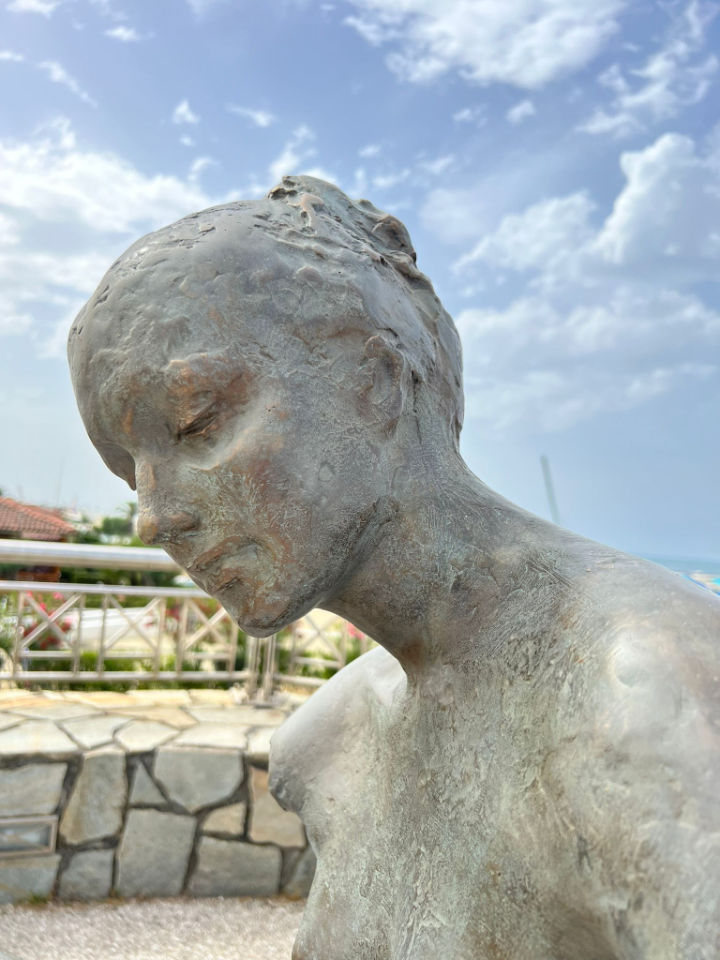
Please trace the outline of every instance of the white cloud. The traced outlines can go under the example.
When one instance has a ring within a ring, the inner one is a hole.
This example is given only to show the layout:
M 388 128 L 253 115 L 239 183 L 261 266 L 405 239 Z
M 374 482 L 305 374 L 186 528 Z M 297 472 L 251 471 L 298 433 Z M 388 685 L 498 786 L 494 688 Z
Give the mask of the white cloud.
M 175 124 L 197 124 L 201 118 L 193 112 L 187 99 L 183 99 L 174 109 L 171 121 Z
M 37 64 L 38 68 L 47 74 L 51 82 L 63 85 L 79 98 L 90 105 L 97 106 L 97 102 L 91 97 L 67 71 L 61 64 L 55 61 L 44 61 Z
M 720 147 L 700 156 L 692 139 L 678 134 L 664 134 L 643 151 L 622 153 L 620 162 L 626 183 L 596 239 L 595 249 L 607 262 L 637 271 L 660 264 L 663 275 L 688 280 L 716 280 L 720 263 Z
M 269 164 L 269 173 L 273 183 L 280 181 L 283 176 L 295 173 L 309 173 L 304 168 L 305 163 L 316 155 L 316 150 L 311 145 L 315 138 L 313 131 L 306 125 L 302 124 L 295 129 L 290 137 L 286 142 L 279 156 Z
M 392 171 L 372 177 L 372 187 L 378 190 L 384 190 L 394 187 L 403 182 L 407 181 L 410 177 L 412 172 L 411 168 L 407 167 L 396 171 Z
M 598 77 L 599 84 L 612 92 L 613 97 L 607 109 L 599 108 L 578 129 L 589 134 L 610 134 L 620 138 L 646 128 L 650 124 L 676 116 L 683 108 L 700 102 L 708 92 L 720 64 L 715 55 L 701 55 L 707 26 L 718 10 L 717 6 L 702 5 L 696 0 L 692 0 L 674 22 L 660 49 L 649 57 L 640 67 L 624 72 L 616 62 Z
M 381 145 L 374 143 L 366 145 L 358 151 L 358 155 L 362 158 L 371 158 L 379 155 L 381 151 Z
M 592 201 L 584 193 L 576 193 L 566 197 L 552 198 L 534 204 L 519 214 L 507 215 L 502 221 L 496 231 L 482 238 L 469 253 L 460 258 L 457 266 L 462 269 L 475 262 L 482 261 L 495 267 L 520 271 L 529 270 L 546 270 L 559 262 L 560 267 L 569 250 L 577 250 L 579 245 L 587 243 L 592 235 L 588 220 L 594 208 Z
M 15 0 L 7 5 L 6 9 L 13 12 L 24 13 L 35 13 L 44 15 L 48 18 L 58 6 L 60 6 L 61 0 Z
M 23 62 L 25 59 L 23 55 L 10 50 L 0 50 L 0 62 L 4 61 L 9 62 Z
M 713 144 L 701 155 L 690 138 L 668 133 L 641 151 L 623 154 L 620 164 L 626 181 L 605 219 L 585 192 L 549 198 L 506 217 L 457 262 L 457 272 L 477 282 L 485 306 L 462 310 L 457 319 L 465 343 L 469 413 L 500 429 L 511 423 L 557 430 L 602 412 L 627 409 L 675 389 L 693 379 L 710 377 L 720 371 L 720 317 L 716 296 L 707 291 L 707 282 L 717 281 L 720 252 L 720 147 Z
M 516 125 L 520 124 L 525 120 L 535 115 L 536 110 L 531 100 L 527 99 L 521 101 L 507 111 L 506 118 L 511 124 Z
M 452 114 L 453 121 L 457 123 L 464 123 L 473 124 L 479 127 L 484 126 L 487 122 L 486 106 L 482 105 L 475 105 L 477 106 L 461 108 Z
M 437 157 L 433 160 L 421 160 L 418 165 L 421 170 L 434 176 L 439 176 L 452 166 L 455 161 L 455 156 L 452 154 L 448 154 Z
M 119 41 L 125 43 L 140 42 L 140 36 L 134 28 L 123 25 L 120 25 L 105 31 L 105 36 Z
M 188 176 L 188 180 L 193 183 L 197 182 L 204 171 L 210 167 L 217 164 L 217 161 L 211 157 L 207 156 L 199 156 L 192 162 Z
M 442 4 L 428 0 L 349 0 L 359 12 L 344 21 L 374 46 L 389 44 L 394 48 L 388 59 L 389 67 L 403 78 L 415 82 L 431 81 L 451 70 L 457 70 L 465 79 L 484 84 L 502 82 L 529 89 L 537 88 L 560 76 L 582 68 L 594 58 L 617 28 L 617 19 L 627 0 L 525 0 L 521 3 L 509 3 L 505 0 L 445 0 Z
M 251 121 L 256 126 L 262 128 L 267 128 L 276 121 L 276 117 L 270 112 L 259 109 L 254 109 L 231 104 L 225 108 L 231 113 L 245 117 Z
M 183 145 L 187 147 L 193 147 L 195 144 L 195 140 L 189 136 L 185 135 L 180 137 L 179 142 Z
M 28 212 L 36 219 L 53 222 L 69 221 L 83 224 L 95 231 L 111 233 L 135 233 L 140 229 L 160 226 L 194 210 L 201 209 L 219 201 L 209 196 L 196 185 L 165 174 L 146 176 L 126 160 L 114 154 L 78 149 L 72 129 L 65 119 L 41 131 L 34 140 L 18 142 L 0 139 L 0 169 L 4 170 L 0 182 L 0 202 L 11 210 Z
M 198 18 L 205 16 L 209 12 L 211 8 L 218 5 L 222 2 L 226 2 L 226 0 L 187 0 L 187 3 Z

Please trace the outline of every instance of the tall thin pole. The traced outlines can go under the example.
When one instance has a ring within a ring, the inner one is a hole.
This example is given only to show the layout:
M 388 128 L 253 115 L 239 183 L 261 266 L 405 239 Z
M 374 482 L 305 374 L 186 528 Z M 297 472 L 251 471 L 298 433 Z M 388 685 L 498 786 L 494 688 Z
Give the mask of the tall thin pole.
M 540 459 L 551 517 L 554 523 L 559 524 L 560 518 L 554 491 L 549 461 L 547 456 L 543 454 Z

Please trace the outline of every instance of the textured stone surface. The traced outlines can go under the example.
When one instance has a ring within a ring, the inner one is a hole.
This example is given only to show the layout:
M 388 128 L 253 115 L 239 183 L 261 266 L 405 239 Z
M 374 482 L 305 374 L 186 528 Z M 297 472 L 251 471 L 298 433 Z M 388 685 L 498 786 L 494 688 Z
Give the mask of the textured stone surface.
M 11 713 L 0 713 L 0 731 L 18 725 L 23 719 L 20 715 L 16 715 Z
M 276 727 L 264 727 L 250 731 L 248 735 L 248 742 L 246 755 L 251 762 L 256 762 L 266 764 L 268 763 L 270 744 L 271 739 L 275 732 Z
M 174 744 L 181 745 L 193 745 L 244 750 L 247 744 L 246 727 L 237 724 L 205 723 L 201 722 L 195 726 L 184 731 L 175 739 Z
M 114 852 L 111 848 L 102 850 L 82 851 L 74 854 L 68 866 L 63 869 L 58 888 L 58 895 L 61 899 L 72 900 L 97 900 L 107 898 L 111 892 Z
M 176 729 L 165 724 L 154 721 L 148 721 L 136 720 L 129 723 L 115 734 L 115 740 L 119 743 L 129 752 L 146 752 L 152 750 L 160 744 L 165 742 L 171 738 L 177 733 Z
M 138 763 L 133 775 L 132 784 L 129 801 L 131 805 L 152 805 L 157 806 L 166 804 L 166 801 L 158 787 L 153 781 L 142 763 Z
M 126 798 L 125 755 L 115 748 L 103 748 L 85 755 L 83 764 L 60 822 L 60 835 L 68 844 L 77 844 L 113 835 L 120 830 Z
M 16 903 L 36 898 L 48 898 L 52 893 L 60 861 L 60 855 L 52 855 L 11 859 L 0 859 L 0 904 Z
M 294 899 L 306 898 L 310 891 L 316 867 L 316 857 L 309 845 L 304 851 L 292 851 L 286 855 L 288 859 L 286 866 L 283 870 L 283 879 L 281 891 L 284 895 Z
M 114 732 L 128 722 L 125 718 L 116 716 L 95 715 L 62 722 L 62 726 L 67 733 L 85 749 L 93 749 L 112 741 Z
M 147 810 L 132 810 L 128 813 L 126 824 L 117 854 L 117 872 L 116 891 L 119 896 L 176 896 L 182 891 L 196 826 L 194 817 Z
M 283 711 L 271 708 L 256 707 L 250 704 L 232 707 L 196 706 L 188 708 L 188 712 L 198 721 L 206 723 L 216 723 L 225 724 L 230 723 L 251 726 L 278 726 L 284 721 L 286 716 Z
M 155 778 L 160 782 L 170 798 L 192 812 L 206 806 L 219 803 L 235 791 L 243 779 L 242 756 L 236 751 L 205 748 L 201 749 L 168 747 L 157 750 L 153 771 Z
M 237 803 L 213 810 L 206 818 L 203 824 L 203 833 L 219 833 L 234 836 L 240 836 L 244 833 L 247 808 L 246 803 Z
M 51 814 L 55 811 L 60 800 L 62 786 L 67 767 L 65 763 L 49 763 L 45 764 L 29 764 L 13 769 L 0 770 L 0 816 L 17 816 Z
M 0 734 L 0 755 L 36 754 L 41 755 L 65 755 L 75 753 L 78 749 L 75 743 L 51 721 L 37 720 L 27 720 L 18 726 L 3 730 Z
M 96 710 L 92 706 L 69 702 L 57 702 L 49 701 L 43 704 L 25 708 L 16 708 L 19 713 L 31 718 L 41 718 L 61 721 L 95 714 Z
M 251 808 L 248 835 L 254 843 L 272 843 L 285 847 L 303 847 L 305 843 L 305 836 L 302 823 L 296 814 L 282 809 L 268 791 L 268 772 L 251 767 L 250 782 Z
M 196 721 L 191 715 L 178 707 L 168 705 L 154 706 L 149 704 L 145 706 L 139 705 L 117 711 L 131 719 L 140 719 L 157 722 L 179 729 L 194 725 Z
M 197 862 L 188 888 L 191 895 L 198 896 L 272 896 L 279 891 L 282 858 L 280 851 L 272 847 L 257 847 L 246 843 L 214 839 L 209 836 L 200 839 Z

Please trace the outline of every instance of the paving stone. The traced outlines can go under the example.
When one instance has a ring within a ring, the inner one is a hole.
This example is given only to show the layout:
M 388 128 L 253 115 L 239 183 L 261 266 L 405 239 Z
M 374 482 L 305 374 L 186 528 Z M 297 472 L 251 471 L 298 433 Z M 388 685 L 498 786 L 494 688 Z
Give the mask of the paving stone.
M 56 854 L 42 856 L 0 860 L 0 904 L 9 904 L 21 902 L 34 898 L 47 898 L 52 894 L 61 857 Z
M 77 752 L 78 748 L 68 736 L 51 721 L 27 720 L 19 725 L 0 732 L 0 756 L 6 756 L 22 754 L 57 755 L 65 755 Z
M 182 891 L 195 832 L 195 817 L 146 810 L 132 810 L 128 813 L 126 825 L 117 853 L 118 873 L 115 892 L 122 897 L 145 896 L 178 896 Z
M 196 721 L 179 707 L 165 706 L 154 706 L 150 705 L 146 707 L 135 705 L 134 706 L 115 710 L 113 714 L 130 718 L 163 723 L 178 728 L 183 728 L 195 725 Z
M 10 713 L 0 713 L 0 730 L 13 726 L 15 726 L 21 722 L 23 718 L 19 715 Z
M 235 705 L 235 700 L 231 692 L 223 689 L 199 688 L 189 691 L 191 701 L 194 703 L 209 703 L 218 704 Z
M 137 699 L 137 692 L 130 693 L 126 693 L 115 691 L 91 691 L 87 692 L 75 692 L 71 694 L 73 701 L 88 704 L 99 707 L 101 709 L 111 709 L 118 706 L 129 706 L 135 703 L 139 704 L 143 701 Z
M 293 899 L 300 899 L 308 897 L 316 869 L 316 858 L 312 848 L 308 846 L 304 851 L 292 851 L 286 855 L 287 862 L 283 871 L 283 878 L 281 891 L 284 895 Z
M 72 858 L 61 874 L 58 892 L 60 899 L 69 900 L 105 900 L 111 892 L 114 850 L 105 850 L 79 851 Z
M 295 813 L 283 810 L 268 791 L 268 772 L 251 767 L 250 792 L 251 798 L 250 809 L 249 838 L 255 843 L 272 843 L 285 847 L 304 847 L 306 843 L 302 822 Z
M 192 727 L 182 732 L 174 742 L 174 745 L 192 745 L 225 748 L 234 748 L 238 750 L 244 750 L 247 744 L 246 727 L 234 724 L 208 723 L 199 723 Z
M 167 704 L 178 705 L 187 704 L 191 702 L 190 696 L 188 690 L 164 689 L 158 690 L 138 690 L 133 692 L 133 696 L 138 702 L 142 702 L 154 704 Z
M 286 718 L 286 714 L 282 710 L 260 708 L 249 705 L 224 707 L 198 705 L 189 707 L 188 711 L 196 720 L 204 722 L 241 724 L 248 726 L 279 726 Z
M 125 754 L 116 748 L 105 748 L 85 754 L 83 764 L 60 822 L 60 834 L 68 844 L 77 844 L 113 835 L 119 832 L 122 825 L 122 817 L 126 799 Z
M 143 764 L 139 763 L 136 768 L 133 777 L 131 792 L 129 801 L 130 805 L 144 805 L 163 806 L 167 805 L 167 801 L 157 786 L 153 781 Z
M 92 706 L 69 702 L 60 702 L 48 700 L 43 705 L 18 708 L 14 711 L 30 718 L 54 720 L 63 720 L 96 714 L 96 708 Z
M 115 740 L 121 744 L 129 752 L 146 752 L 152 750 L 160 744 L 165 742 L 177 734 L 177 730 L 165 724 L 153 721 L 134 720 L 129 723 L 115 734 Z
M 92 749 L 112 741 L 114 732 L 128 722 L 123 716 L 103 715 L 97 715 L 65 721 L 61 724 L 64 730 L 86 749 Z
M 243 776 L 242 755 L 236 750 L 207 748 L 199 749 L 179 748 L 174 745 L 157 750 L 154 765 L 154 776 L 163 787 L 170 798 L 191 812 L 220 802 L 232 794 L 242 782 Z
M 271 896 L 278 893 L 282 861 L 281 853 L 276 847 L 261 847 L 246 843 L 202 837 L 199 844 L 197 863 L 190 881 L 188 891 L 193 896 Z
M 0 816 L 48 815 L 55 811 L 60 801 L 62 786 L 67 768 L 65 763 L 49 763 L 47 764 L 28 764 L 11 770 L 0 770 Z
M 248 743 L 246 753 L 248 759 L 252 762 L 267 764 L 269 758 L 270 740 L 278 727 L 262 727 L 249 732 L 248 737 Z
M 236 803 L 212 811 L 205 820 L 202 828 L 204 833 L 219 833 L 238 837 L 244 833 L 247 808 L 246 803 Z

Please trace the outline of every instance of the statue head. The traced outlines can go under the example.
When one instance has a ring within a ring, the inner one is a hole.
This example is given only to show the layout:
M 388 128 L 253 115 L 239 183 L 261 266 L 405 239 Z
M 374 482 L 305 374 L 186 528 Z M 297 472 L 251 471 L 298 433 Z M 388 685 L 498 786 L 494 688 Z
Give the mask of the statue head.
M 462 420 L 461 356 L 457 331 L 420 270 L 404 225 L 365 201 L 353 201 L 331 184 L 309 177 L 287 177 L 262 200 L 223 205 L 187 217 L 136 242 L 111 267 L 71 328 L 68 350 L 76 396 L 89 435 L 109 468 L 139 492 L 139 535 L 149 543 L 161 543 L 204 589 L 218 597 L 249 632 L 270 633 L 326 600 L 361 559 L 387 517 L 396 475 L 424 443 L 440 454 L 455 454 Z

